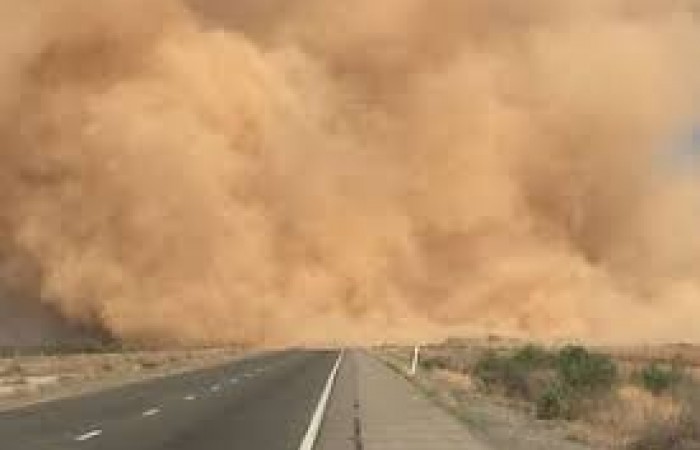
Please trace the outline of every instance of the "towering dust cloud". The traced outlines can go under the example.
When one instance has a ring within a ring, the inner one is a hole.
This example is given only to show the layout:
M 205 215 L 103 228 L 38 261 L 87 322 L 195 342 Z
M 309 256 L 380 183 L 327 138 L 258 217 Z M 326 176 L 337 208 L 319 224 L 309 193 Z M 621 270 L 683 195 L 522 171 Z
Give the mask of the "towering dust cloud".
M 188 0 L 0 0 L 0 290 L 6 304 L 41 304 L 75 324 L 103 329 L 122 339 L 154 345 L 230 342 L 265 344 L 435 336 L 485 330 L 533 335 L 649 339 L 700 339 L 695 318 L 700 311 L 700 177 L 677 157 L 675 145 L 692 128 L 700 89 L 700 23 L 698 2 L 657 0 L 304 0 Z

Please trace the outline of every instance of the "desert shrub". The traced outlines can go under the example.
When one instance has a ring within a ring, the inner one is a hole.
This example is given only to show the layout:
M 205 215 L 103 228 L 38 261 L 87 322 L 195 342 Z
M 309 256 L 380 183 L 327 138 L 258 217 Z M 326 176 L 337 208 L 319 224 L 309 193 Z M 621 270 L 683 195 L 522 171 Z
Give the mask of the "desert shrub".
M 600 399 L 611 392 L 617 378 L 617 367 L 611 358 L 605 355 L 592 353 L 582 347 L 574 346 L 566 347 L 554 354 L 541 347 L 528 345 L 511 352 L 486 351 L 472 369 L 474 374 L 488 390 L 497 390 L 510 397 L 518 398 L 535 403 L 537 416 L 541 419 L 572 419 L 577 417 L 588 408 L 593 406 Z
M 420 367 L 427 370 L 440 369 L 449 369 L 449 361 L 443 357 L 437 356 L 425 356 L 419 359 Z
M 655 362 L 644 367 L 638 375 L 639 380 L 645 389 L 655 395 L 659 395 L 670 390 L 674 387 L 678 385 L 682 378 L 681 372 L 677 365 L 672 365 L 667 368 Z
M 487 388 L 492 389 L 496 388 L 502 390 L 505 395 L 521 398 L 527 400 L 535 400 L 539 395 L 541 380 L 541 373 L 545 370 L 551 359 L 547 352 L 536 346 L 527 346 L 510 353 L 500 354 L 494 351 L 488 351 L 481 356 L 473 368 L 473 373 Z
M 501 373 L 503 370 L 504 358 L 494 351 L 490 350 L 484 352 L 474 365 L 473 370 L 474 375 L 484 384 L 488 386 L 497 383 L 501 378 Z
M 488 351 L 479 358 L 474 367 L 474 375 L 489 389 L 499 388 L 504 390 L 506 395 L 514 395 L 523 389 L 523 385 L 526 381 L 527 374 L 508 356 L 499 354 L 494 351 Z
M 519 349 L 513 354 L 512 359 L 517 363 L 532 370 L 550 367 L 554 360 L 552 354 L 542 347 L 533 344 L 529 344 Z
M 570 388 L 558 381 L 549 384 L 540 395 L 536 402 L 536 410 L 537 418 L 542 420 L 563 419 L 570 419 L 574 417 L 575 413 L 576 400 Z
M 617 367 L 614 361 L 607 355 L 592 353 L 583 347 L 577 346 L 567 346 L 561 350 L 557 356 L 556 365 L 558 376 L 564 384 L 575 392 L 592 394 L 611 390 L 617 379 Z
M 509 359 L 506 355 L 502 355 L 494 351 L 488 351 L 479 358 L 474 367 L 474 375 L 488 388 L 502 387 L 507 391 L 511 390 L 512 385 L 517 384 L 516 378 L 520 377 L 515 373 L 514 368 Z
M 561 349 L 557 355 L 555 364 L 557 381 L 560 387 L 558 392 L 562 398 L 563 406 L 552 418 L 573 419 L 577 418 L 586 411 L 594 407 L 599 400 L 612 392 L 617 380 L 618 371 L 615 362 L 607 355 L 593 353 L 580 346 L 568 346 Z M 546 403 L 546 399 L 540 400 Z

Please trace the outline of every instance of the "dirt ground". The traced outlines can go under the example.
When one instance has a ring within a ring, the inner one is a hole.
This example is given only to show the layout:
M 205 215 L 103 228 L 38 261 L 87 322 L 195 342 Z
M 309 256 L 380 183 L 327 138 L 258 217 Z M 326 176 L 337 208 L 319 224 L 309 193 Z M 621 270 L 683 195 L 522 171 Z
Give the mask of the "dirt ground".
M 441 344 L 421 348 L 421 361 L 432 360 L 441 362 L 438 366 L 428 367 L 420 363 L 415 377 L 408 374 L 412 356 L 412 348 L 387 346 L 377 350 L 380 357 L 419 386 L 426 394 L 458 417 L 486 442 L 497 448 L 507 448 L 511 450 L 579 450 L 588 449 L 655 448 L 674 449 L 695 448 L 682 445 L 670 446 L 662 443 L 660 447 L 653 443 L 636 446 L 631 443 L 645 435 L 660 415 L 675 416 L 684 405 L 671 395 L 653 395 L 630 381 L 633 373 L 652 363 L 680 365 L 689 380 L 696 379 L 700 369 L 700 346 L 685 344 L 587 347 L 593 351 L 611 356 L 619 368 L 620 380 L 609 396 L 591 414 L 576 420 L 538 420 L 532 403 L 504 397 L 485 391 L 472 373 L 473 364 L 487 351 L 509 351 L 528 343 L 516 340 L 493 337 L 482 339 L 453 339 Z M 698 383 L 687 383 L 684 388 L 697 390 Z M 666 430 L 672 441 L 675 432 Z M 692 404 L 689 410 L 695 415 L 695 408 Z
M 525 410 L 512 403 L 482 395 L 478 392 L 469 377 L 447 371 L 439 371 L 429 372 L 421 371 L 414 377 L 408 375 L 409 359 L 405 352 L 396 351 L 388 352 L 384 350 L 379 354 L 389 365 L 409 378 L 428 396 L 461 420 L 477 437 L 494 448 L 514 450 L 589 450 L 593 448 L 581 442 L 576 442 L 576 437 L 569 434 L 571 430 L 566 424 L 537 421 Z
M 221 348 L 219 349 L 164 351 L 148 351 L 65 355 L 55 356 L 21 356 L 0 358 L 0 410 L 7 410 L 36 402 L 82 394 L 110 387 L 151 378 L 198 369 L 227 362 L 245 354 L 241 349 Z

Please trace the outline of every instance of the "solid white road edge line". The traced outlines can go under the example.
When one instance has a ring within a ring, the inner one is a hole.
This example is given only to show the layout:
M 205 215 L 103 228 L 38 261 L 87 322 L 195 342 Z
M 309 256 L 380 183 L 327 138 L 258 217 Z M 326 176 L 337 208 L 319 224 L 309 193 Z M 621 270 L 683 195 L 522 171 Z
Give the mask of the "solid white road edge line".
M 330 374 L 311 420 L 309 427 L 300 445 L 299 450 L 313 450 L 316 441 L 320 430 L 321 425 L 338 371 L 345 351 L 341 351 Z
M 78 442 L 86 441 L 99 436 L 103 433 L 103 431 L 99 429 L 97 429 L 75 437 L 75 441 L 80 441 Z

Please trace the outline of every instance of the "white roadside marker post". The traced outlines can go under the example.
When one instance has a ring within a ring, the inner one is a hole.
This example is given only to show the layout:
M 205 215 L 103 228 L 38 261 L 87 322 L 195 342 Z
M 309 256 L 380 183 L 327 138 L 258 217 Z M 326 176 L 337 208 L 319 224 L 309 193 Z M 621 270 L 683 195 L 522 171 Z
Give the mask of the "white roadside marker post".
M 411 377 L 416 375 L 419 359 L 420 345 L 415 345 L 414 349 L 410 373 Z

